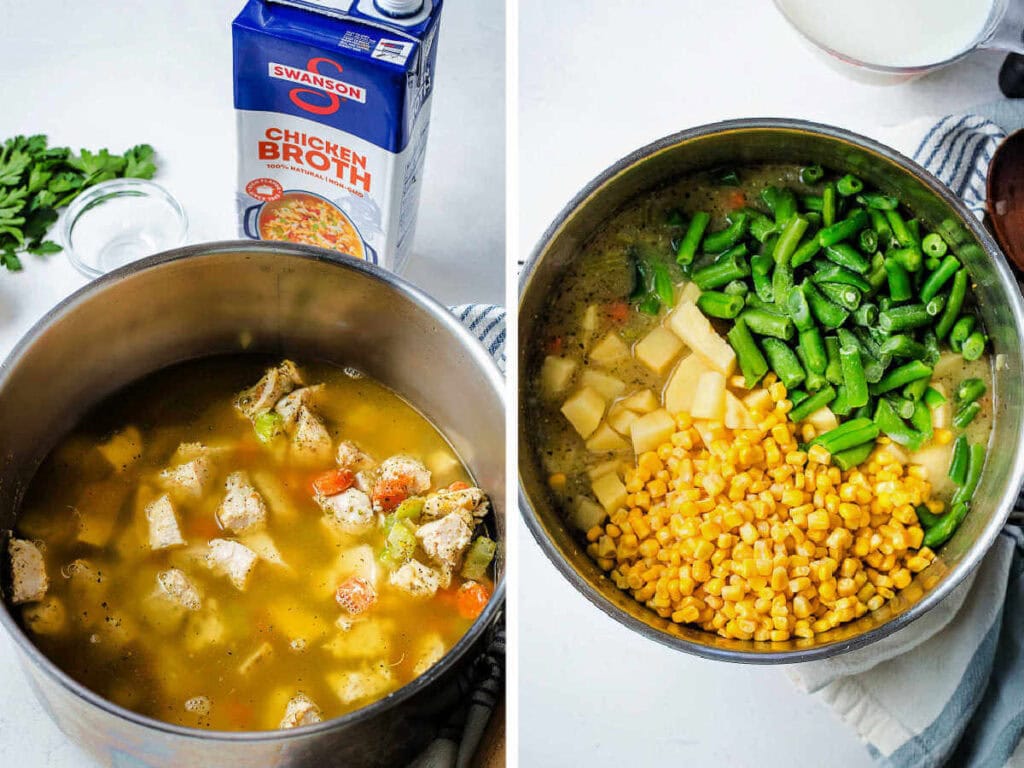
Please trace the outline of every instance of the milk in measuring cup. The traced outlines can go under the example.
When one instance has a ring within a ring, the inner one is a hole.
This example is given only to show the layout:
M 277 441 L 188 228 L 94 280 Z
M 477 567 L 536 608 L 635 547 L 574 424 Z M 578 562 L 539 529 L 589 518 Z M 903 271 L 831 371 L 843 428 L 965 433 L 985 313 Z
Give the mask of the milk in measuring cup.
M 414 230 L 429 120 L 441 0 L 250 0 L 233 23 L 234 94 L 238 131 L 238 210 L 240 234 L 247 238 L 310 243 L 398 270 L 407 259 Z

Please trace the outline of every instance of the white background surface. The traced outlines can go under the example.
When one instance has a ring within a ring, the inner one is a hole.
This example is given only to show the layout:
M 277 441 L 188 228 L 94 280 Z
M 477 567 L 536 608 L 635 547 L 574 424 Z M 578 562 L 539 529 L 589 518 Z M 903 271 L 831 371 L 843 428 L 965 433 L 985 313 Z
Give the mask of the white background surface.
M 823 64 L 785 24 L 768 0 L 660 0 L 656 2 L 520 0 L 520 107 L 521 257 L 529 251 L 553 217 L 590 178 L 636 147 L 685 127 L 734 117 L 781 116 L 819 120 L 868 133 L 927 114 L 943 115 L 1000 98 L 995 79 L 1001 55 L 978 53 L 956 66 L 910 84 L 884 87 L 853 84 Z M 522 765 L 537 768 L 585 764 L 589 768 L 670 765 L 776 768 L 830 767 L 857 768 L 873 764 L 857 738 L 817 701 L 793 690 L 784 668 L 744 667 L 705 661 L 678 653 L 638 637 L 594 608 L 560 576 L 520 526 L 520 756 Z
M 235 141 L 230 24 L 244 0 L 181 0 L 145 3 L 0 1 L 0 140 L 13 134 L 47 133 L 54 145 L 121 151 L 144 141 L 158 148 L 160 169 L 156 179 L 180 199 L 190 218 L 190 242 L 235 238 Z M 454 1 L 443 12 L 435 92 L 416 243 L 405 276 L 448 304 L 476 301 L 504 303 L 504 9 L 501 0 Z M 15 662 L 13 646 L 4 632 L 0 638 L 0 766 L 83 766 L 84 756 L 66 741 L 34 701 Z M 22 274 L 0 274 L 0 359 L 41 315 L 85 281 L 59 253 L 44 262 L 27 255 Z

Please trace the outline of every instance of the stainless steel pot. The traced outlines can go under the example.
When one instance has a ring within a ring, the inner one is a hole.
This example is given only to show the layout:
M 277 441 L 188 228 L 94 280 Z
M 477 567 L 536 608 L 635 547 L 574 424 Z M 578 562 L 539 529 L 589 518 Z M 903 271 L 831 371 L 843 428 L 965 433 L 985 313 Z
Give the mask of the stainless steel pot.
M 43 457 L 93 404 L 126 384 L 175 362 L 214 354 L 253 351 L 354 365 L 404 396 L 440 428 L 494 502 L 497 533 L 504 540 L 504 432 L 503 379 L 484 349 L 445 308 L 391 273 L 319 249 L 281 243 L 223 242 L 184 248 L 144 260 L 96 280 L 57 306 L 26 335 L 0 369 L 0 530 L 12 529 L 24 491 Z M 441 661 L 420 678 L 383 699 L 348 715 L 294 731 L 209 732 L 162 723 L 118 707 L 73 681 L 40 653 L 3 605 L 0 621 L 15 641 L 24 668 L 40 701 L 63 731 L 105 765 L 166 767 L 393 766 L 405 764 L 430 738 L 437 720 L 461 694 L 459 676 L 467 669 L 504 600 L 504 562 L 499 558 L 499 578 L 493 599 L 471 629 Z M 0 585 L 8 593 L 6 566 Z
M 586 554 L 578 536 L 570 531 L 554 504 L 527 428 L 519 430 L 520 506 L 528 528 L 551 561 L 573 586 L 605 613 L 642 635 L 680 650 L 714 659 L 753 663 L 785 663 L 824 658 L 870 644 L 902 628 L 938 604 L 978 565 L 1008 516 L 1024 475 L 1024 453 L 1020 449 L 1024 412 L 1024 360 L 1021 343 L 1024 313 L 1020 291 L 997 245 L 961 201 L 929 173 L 904 156 L 876 142 L 841 129 L 794 120 L 756 119 L 724 122 L 696 128 L 661 139 L 622 159 L 588 184 L 558 216 L 541 239 L 521 279 L 519 315 L 519 424 L 529 426 L 531 382 L 540 361 L 534 341 L 543 328 L 545 307 L 553 286 L 584 244 L 614 214 L 649 191 L 689 173 L 721 167 L 772 162 L 811 164 L 852 172 L 887 192 L 899 195 L 915 213 L 933 225 L 949 219 L 961 243 L 954 250 L 971 272 L 980 311 L 999 362 L 994 373 L 995 419 L 987 465 L 967 519 L 932 564 L 890 603 L 857 621 L 810 639 L 775 643 L 731 640 L 662 619 L 615 586 Z

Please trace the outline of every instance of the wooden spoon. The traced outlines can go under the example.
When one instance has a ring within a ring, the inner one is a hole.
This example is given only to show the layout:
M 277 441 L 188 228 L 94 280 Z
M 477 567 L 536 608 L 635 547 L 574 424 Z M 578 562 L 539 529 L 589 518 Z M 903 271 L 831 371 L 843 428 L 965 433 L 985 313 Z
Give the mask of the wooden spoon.
M 1008 136 L 997 148 L 991 161 L 987 176 L 987 207 L 996 239 L 1007 257 L 1020 269 L 1024 270 L 1024 129 Z

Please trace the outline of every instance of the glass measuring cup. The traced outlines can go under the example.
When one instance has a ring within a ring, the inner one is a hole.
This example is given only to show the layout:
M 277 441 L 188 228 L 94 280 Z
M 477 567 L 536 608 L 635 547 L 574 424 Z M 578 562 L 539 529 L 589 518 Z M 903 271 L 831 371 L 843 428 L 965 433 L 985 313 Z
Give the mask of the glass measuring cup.
M 865 0 L 856 4 L 845 0 L 774 0 L 776 6 L 790 25 L 805 39 L 826 56 L 828 61 L 846 74 L 863 81 L 882 83 L 899 82 L 928 73 L 959 60 L 972 51 L 982 48 L 1024 53 L 1024 0 Z

